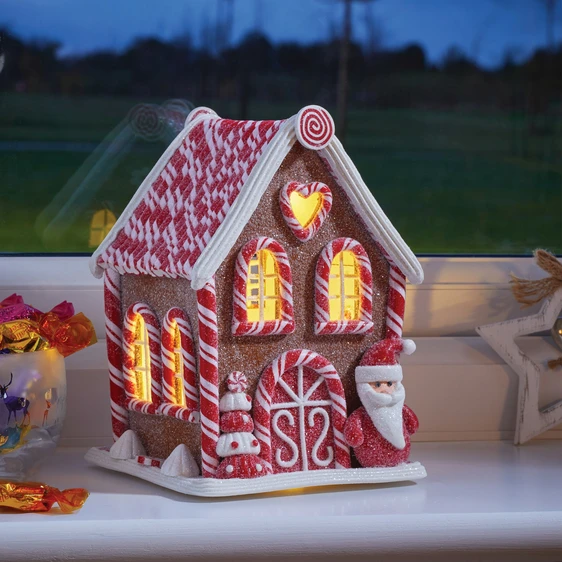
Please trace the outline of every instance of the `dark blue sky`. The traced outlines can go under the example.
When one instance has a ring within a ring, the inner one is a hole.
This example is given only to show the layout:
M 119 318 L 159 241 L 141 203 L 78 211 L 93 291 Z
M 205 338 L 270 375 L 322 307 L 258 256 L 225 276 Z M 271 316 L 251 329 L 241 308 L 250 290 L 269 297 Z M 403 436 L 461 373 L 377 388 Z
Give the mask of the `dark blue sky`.
M 380 0 L 371 7 L 381 27 L 385 46 L 393 47 L 415 41 L 423 45 L 432 61 L 440 60 L 447 48 L 454 44 L 486 66 L 493 66 L 501 62 L 503 54 L 508 48 L 523 56 L 546 42 L 546 16 L 542 0 Z M 63 53 L 78 53 L 101 48 L 123 49 L 137 36 L 155 35 L 167 39 L 189 31 L 195 42 L 199 41 L 204 22 L 213 23 L 216 16 L 216 0 L 0 0 L 0 25 L 9 25 L 12 30 L 26 38 L 50 38 L 60 40 L 64 46 Z M 339 21 L 340 7 L 330 0 L 235 0 L 235 41 L 261 21 L 262 28 L 275 42 L 290 40 L 304 42 L 325 39 Z M 361 39 L 365 38 L 364 7 L 358 4 L 355 8 L 355 37 Z M 562 1 L 556 19 L 556 41 L 562 39 Z

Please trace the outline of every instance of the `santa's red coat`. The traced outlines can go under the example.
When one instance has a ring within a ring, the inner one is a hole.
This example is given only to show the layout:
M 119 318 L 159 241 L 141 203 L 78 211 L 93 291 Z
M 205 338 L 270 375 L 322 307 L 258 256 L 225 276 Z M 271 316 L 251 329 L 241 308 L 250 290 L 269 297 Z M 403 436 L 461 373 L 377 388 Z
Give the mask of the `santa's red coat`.
M 344 437 L 349 446 L 353 447 L 356 458 L 362 467 L 386 467 L 395 466 L 408 460 L 410 449 L 410 436 L 416 432 L 419 426 L 418 418 L 408 406 L 404 405 L 403 410 L 403 427 L 405 446 L 402 450 L 396 448 L 390 443 L 378 432 L 364 407 L 359 408 L 351 414 L 346 423 L 344 431 Z

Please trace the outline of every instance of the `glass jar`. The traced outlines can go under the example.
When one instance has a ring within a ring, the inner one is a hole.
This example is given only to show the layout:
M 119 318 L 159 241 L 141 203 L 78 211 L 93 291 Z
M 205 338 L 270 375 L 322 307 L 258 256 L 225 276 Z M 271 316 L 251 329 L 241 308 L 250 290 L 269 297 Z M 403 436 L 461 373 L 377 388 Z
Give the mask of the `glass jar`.
M 66 410 L 66 376 L 64 359 L 55 348 L 50 350 L 24 353 L 0 354 L 0 479 L 22 480 L 28 478 L 31 471 L 45 457 L 55 449 L 61 433 Z

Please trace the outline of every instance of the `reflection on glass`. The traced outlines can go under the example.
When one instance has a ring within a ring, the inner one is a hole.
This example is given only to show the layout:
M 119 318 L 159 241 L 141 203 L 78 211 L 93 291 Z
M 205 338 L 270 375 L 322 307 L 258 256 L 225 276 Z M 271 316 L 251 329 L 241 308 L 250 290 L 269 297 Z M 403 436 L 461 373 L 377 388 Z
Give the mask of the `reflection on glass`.
M 558 0 L 517 2 L 491 0 L 427 1 L 287 0 L 281 3 L 208 0 L 187 15 L 185 2 L 171 0 L 165 12 L 158 2 L 75 3 L 71 6 L 21 0 L 3 5 L 0 24 L 0 183 L 4 213 L 0 217 L 0 252 L 91 252 L 107 229 L 102 226 L 96 235 L 91 233 L 94 214 L 107 207 L 117 218 L 182 125 L 192 106 L 211 106 L 219 115 L 239 119 L 276 119 L 291 116 L 307 103 L 327 106 L 336 121 L 336 131 L 375 197 L 406 241 L 418 252 L 493 253 L 525 253 L 540 245 L 562 252 L 561 174 L 562 3 Z

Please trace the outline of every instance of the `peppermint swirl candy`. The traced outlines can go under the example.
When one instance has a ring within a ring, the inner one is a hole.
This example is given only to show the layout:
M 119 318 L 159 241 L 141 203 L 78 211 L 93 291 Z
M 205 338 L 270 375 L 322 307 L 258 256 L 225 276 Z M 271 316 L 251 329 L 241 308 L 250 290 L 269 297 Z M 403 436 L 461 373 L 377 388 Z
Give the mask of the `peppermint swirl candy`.
M 326 147 L 333 137 L 335 128 L 333 120 L 328 111 L 321 107 L 315 106 L 308 106 L 300 110 L 297 116 L 296 134 L 299 141 L 306 149 L 319 150 Z
M 245 374 L 241 372 L 237 371 L 230 374 L 227 379 L 227 386 L 229 391 L 233 392 L 240 393 L 245 391 L 247 387 L 247 378 Z
M 129 112 L 128 119 L 130 125 L 134 133 L 145 140 L 150 141 L 155 141 L 163 138 L 166 127 L 166 123 L 161 114 L 160 107 L 149 104 L 138 104 Z

